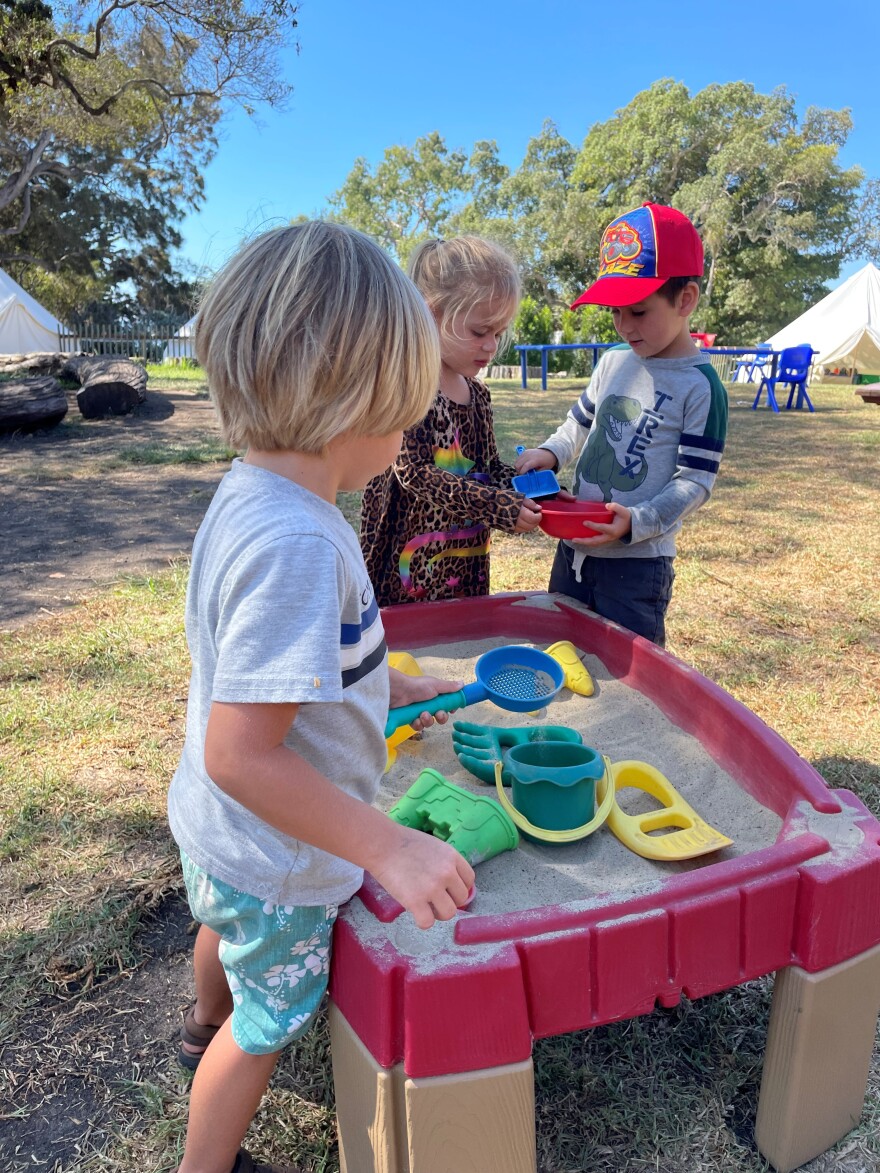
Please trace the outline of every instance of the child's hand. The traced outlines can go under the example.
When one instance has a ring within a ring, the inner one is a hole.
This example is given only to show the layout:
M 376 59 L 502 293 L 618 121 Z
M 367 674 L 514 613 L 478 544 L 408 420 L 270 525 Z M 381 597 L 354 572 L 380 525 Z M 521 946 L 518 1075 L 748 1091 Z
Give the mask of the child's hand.
M 606 503 L 606 508 L 616 515 L 611 523 L 601 523 L 590 519 L 589 526 L 601 532 L 595 536 L 569 539 L 576 545 L 590 547 L 600 546 L 618 540 L 631 531 L 631 511 L 617 502 L 611 501 Z
M 394 836 L 390 848 L 380 861 L 369 866 L 370 872 L 386 891 L 411 914 L 417 926 L 423 929 L 431 928 L 436 920 L 450 920 L 466 902 L 474 881 L 474 869 L 453 847 L 432 835 L 395 824 L 401 835 Z
M 463 686 L 462 682 L 446 680 L 425 675 L 419 676 L 411 676 L 389 666 L 390 708 L 399 708 L 417 702 L 430 700 L 441 694 L 459 692 Z M 426 729 L 436 721 L 442 724 L 447 721 L 449 715 L 444 709 L 432 715 L 427 712 L 422 713 L 417 720 L 412 722 L 412 727 L 418 730 Z
M 516 474 L 518 474 L 534 470 L 555 469 L 557 464 L 555 455 L 547 449 L 537 448 L 526 450 L 517 456 L 515 463 Z
M 539 525 L 541 518 L 541 514 L 540 505 L 528 498 L 525 498 L 522 505 L 519 513 L 514 531 L 516 533 L 526 533 L 531 532 Z

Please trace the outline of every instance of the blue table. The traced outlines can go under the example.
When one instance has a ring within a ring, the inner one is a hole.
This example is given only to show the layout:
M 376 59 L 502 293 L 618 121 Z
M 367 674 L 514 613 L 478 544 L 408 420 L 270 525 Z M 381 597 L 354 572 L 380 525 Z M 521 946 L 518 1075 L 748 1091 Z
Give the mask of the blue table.
M 606 343 L 533 344 L 516 345 L 514 349 L 520 354 L 522 381 L 522 388 L 528 388 L 528 351 L 540 351 L 541 373 L 541 385 L 543 390 L 547 390 L 548 362 L 548 352 L 556 350 L 591 350 L 594 369 L 598 360 L 598 352 L 620 344 L 618 342 Z
M 519 344 L 514 347 L 520 356 L 522 379 L 522 388 L 528 388 L 528 375 L 527 371 L 529 351 L 539 351 L 541 358 L 541 385 L 543 390 L 547 389 L 548 366 L 547 353 L 556 350 L 588 350 L 592 352 L 593 365 L 594 369 L 599 359 L 599 352 L 620 344 L 620 342 L 607 343 L 532 344 Z M 701 354 L 737 357 L 755 354 L 757 348 L 753 346 L 737 347 L 716 346 L 703 348 Z M 771 377 L 775 377 L 780 352 L 771 350 L 762 354 L 763 361 L 771 364 Z

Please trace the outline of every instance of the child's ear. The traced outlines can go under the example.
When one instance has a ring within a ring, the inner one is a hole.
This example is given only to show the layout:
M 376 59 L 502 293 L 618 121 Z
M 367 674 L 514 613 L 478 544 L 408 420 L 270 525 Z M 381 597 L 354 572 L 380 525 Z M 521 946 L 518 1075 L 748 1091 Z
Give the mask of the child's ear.
M 681 317 L 689 317 L 696 309 L 700 299 L 700 288 L 697 282 L 693 281 L 687 284 L 680 292 L 680 298 L 678 306 L 678 311 Z

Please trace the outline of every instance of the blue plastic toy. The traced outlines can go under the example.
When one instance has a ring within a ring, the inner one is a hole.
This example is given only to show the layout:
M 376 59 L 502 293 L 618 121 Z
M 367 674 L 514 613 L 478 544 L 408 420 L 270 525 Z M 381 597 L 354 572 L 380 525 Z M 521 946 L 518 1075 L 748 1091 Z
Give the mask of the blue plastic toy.
M 511 482 L 512 486 L 517 492 L 521 492 L 532 500 L 554 496 L 560 491 L 560 486 L 554 472 L 550 470 L 531 470 L 525 473 L 512 477 Z M 524 445 L 517 445 L 516 450 L 518 456 L 525 451 Z
M 476 680 L 455 693 L 442 693 L 430 700 L 417 702 L 390 710 L 385 732 L 386 739 L 398 728 L 415 720 L 425 711 L 432 713 L 442 710 L 450 712 L 487 699 L 507 711 L 529 712 L 543 707 L 557 695 L 564 683 L 564 673 L 558 662 L 542 651 L 527 646 L 507 645 L 487 652 L 480 656 L 475 665 Z

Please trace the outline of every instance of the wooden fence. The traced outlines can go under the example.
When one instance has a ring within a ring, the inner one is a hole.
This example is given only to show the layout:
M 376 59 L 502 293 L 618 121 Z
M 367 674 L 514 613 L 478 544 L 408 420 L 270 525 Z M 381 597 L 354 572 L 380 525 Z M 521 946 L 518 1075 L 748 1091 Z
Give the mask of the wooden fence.
M 172 322 L 164 325 L 136 324 L 129 326 L 109 325 L 87 321 L 78 322 L 59 331 L 60 351 L 67 353 L 83 352 L 101 355 L 117 355 L 152 363 L 170 360 L 194 359 L 194 345 L 191 331 L 186 330 L 186 319 L 176 323 Z

